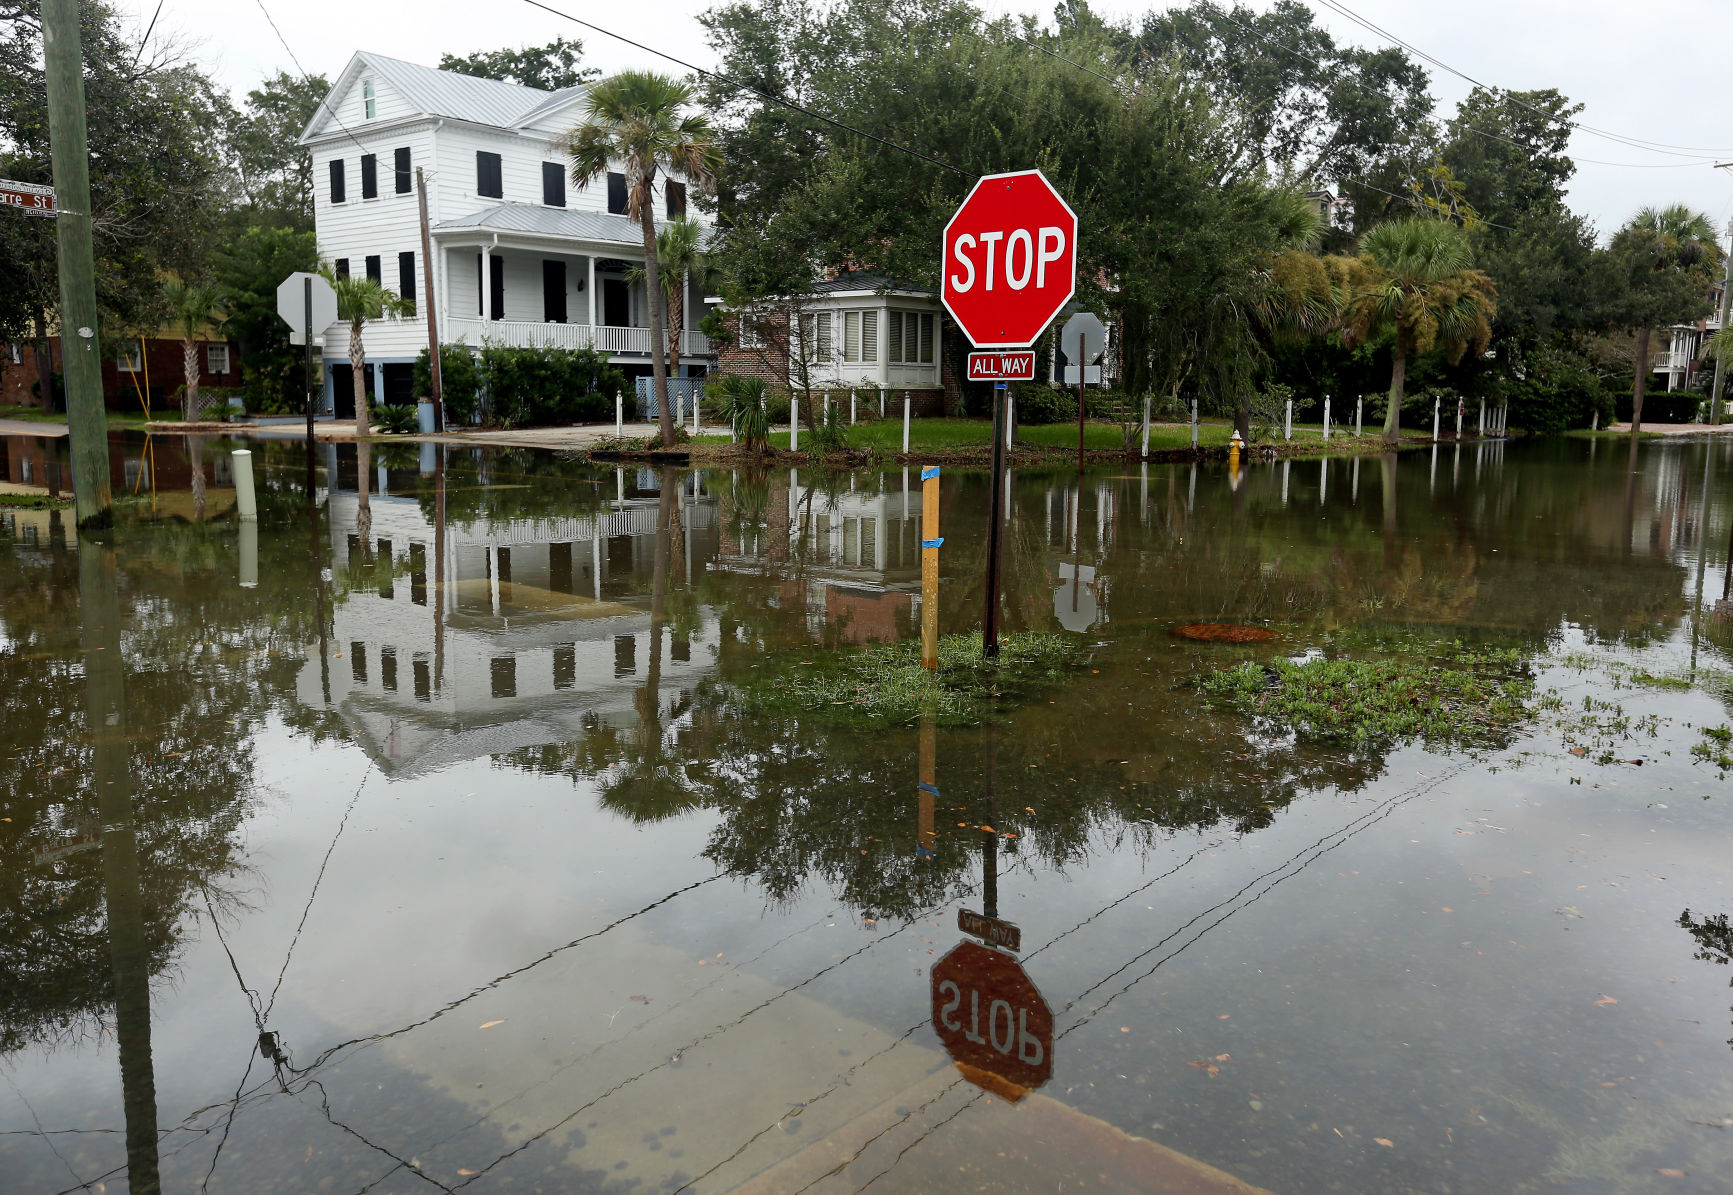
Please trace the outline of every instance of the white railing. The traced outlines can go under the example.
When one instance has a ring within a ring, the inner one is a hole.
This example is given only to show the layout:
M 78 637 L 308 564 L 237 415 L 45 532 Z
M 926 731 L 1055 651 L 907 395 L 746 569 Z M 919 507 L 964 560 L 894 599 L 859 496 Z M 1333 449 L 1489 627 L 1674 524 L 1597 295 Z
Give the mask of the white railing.
M 631 354 L 648 356 L 650 348 L 650 329 L 643 328 L 464 318 L 448 319 L 445 331 L 450 338 L 478 347 L 485 341 L 515 348 L 538 347 L 555 347 L 567 349 L 595 348 L 606 354 Z M 689 356 L 709 355 L 713 351 L 711 341 L 701 332 L 684 330 L 681 334 L 681 354 Z

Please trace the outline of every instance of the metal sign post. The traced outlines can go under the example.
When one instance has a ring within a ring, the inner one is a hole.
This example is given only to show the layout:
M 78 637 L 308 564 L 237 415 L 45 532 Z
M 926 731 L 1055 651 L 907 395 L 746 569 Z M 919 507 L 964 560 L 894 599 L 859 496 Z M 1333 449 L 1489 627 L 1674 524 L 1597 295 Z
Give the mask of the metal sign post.
M 1004 496 L 1001 480 L 1004 472 L 1006 383 L 1001 382 L 994 385 L 993 426 L 990 513 L 987 550 L 985 607 L 983 622 L 983 654 L 988 660 L 998 659 L 999 582 Z

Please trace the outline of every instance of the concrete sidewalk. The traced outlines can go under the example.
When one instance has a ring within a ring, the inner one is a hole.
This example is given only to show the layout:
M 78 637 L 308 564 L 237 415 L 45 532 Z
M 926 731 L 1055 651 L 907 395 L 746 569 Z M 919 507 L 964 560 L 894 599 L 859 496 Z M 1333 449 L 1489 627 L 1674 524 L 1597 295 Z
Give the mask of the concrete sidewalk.
M 49 437 L 65 437 L 70 433 L 67 424 L 49 423 L 42 423 L 26 420 L 0 419 L 0 435 L 19 435 Z

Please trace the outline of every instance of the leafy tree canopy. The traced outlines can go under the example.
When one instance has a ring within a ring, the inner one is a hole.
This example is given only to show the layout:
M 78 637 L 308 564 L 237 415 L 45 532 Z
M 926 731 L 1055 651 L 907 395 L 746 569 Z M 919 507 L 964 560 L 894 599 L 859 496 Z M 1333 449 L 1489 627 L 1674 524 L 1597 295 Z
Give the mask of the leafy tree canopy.
M 582 41 L 557 38 L 546 45 L 472 52 L 462 56 L 445 53 L 438 63 L 438 69 L 553 91 L 579 86 L 599 77 L 598 69 L 579 67 L 583 49 Z
M 280 70 L 247 94 L 244 110 L 233 115 L 227 131 L 248 220 L 267 226 L 280 225 L 309 232 L 313 226 L 313 192 L 311 156 L 297 141 L 331 86 L 323 75 L 298 76 Z

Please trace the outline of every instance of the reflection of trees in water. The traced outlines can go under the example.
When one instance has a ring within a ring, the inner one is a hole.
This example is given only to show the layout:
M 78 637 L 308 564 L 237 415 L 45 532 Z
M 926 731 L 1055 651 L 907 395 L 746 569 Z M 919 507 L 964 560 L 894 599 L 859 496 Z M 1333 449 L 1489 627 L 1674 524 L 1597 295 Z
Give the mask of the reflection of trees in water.
M 254 764 L 249 731 L 274 710 L 307 722 L 290 697 L 303 646 L 314 633 L 306 540 L 290 533 L 261 536 L 260 587 L 239 588 L 233 530 L 169 521 L 122 530 L 112 598 L 118 604 L 126 706 L 123 774 L 130 779 L 141 919 L 135 948 L 148 974 L 159 975 L 173 962 L 191 896 L 237 868 L 236 831 L 249 810 Z M 0 823 L 0 1035 L 0 1052 L 78 1038 L 104 1019 L 114 1000 L 101 826 L 116 821 L 100 804 L 108 784 L 94 782 L 95 737 L 85 715 L 77 553 L 27 550 L 0 542 L 0 713 L 7 725 L 7 750 L 0 755 L 0 802 L 10 822 Z
M 1677 924 L 1691 934 L 1699 948 L 1693 955 L 1696 960 L 1724 966 L 1733 965 L 1733 924 L 1726 913 L 1694 918 L 1687 908 L 1680 915 Z M 1728 984 L 1733 988 L 1733 977 Z M 1733 1047 L 1733 1039 L 1728 1044 Z

